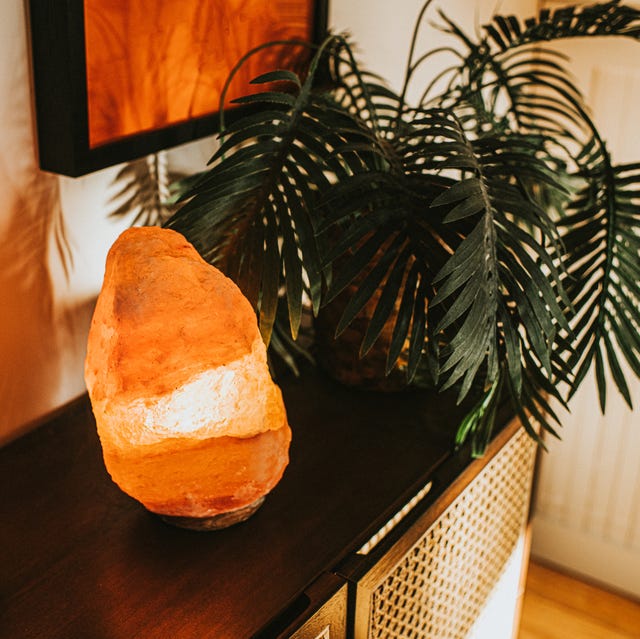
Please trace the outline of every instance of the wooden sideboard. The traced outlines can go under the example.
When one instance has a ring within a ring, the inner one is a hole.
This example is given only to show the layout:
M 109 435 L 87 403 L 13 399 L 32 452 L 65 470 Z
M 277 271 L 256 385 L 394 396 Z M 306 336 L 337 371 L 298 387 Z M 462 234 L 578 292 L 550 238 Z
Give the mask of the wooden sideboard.
M 313 371 L 281 381 L 293 434 L 289 465 L 282 480 L 252 519 L 229 529 L 208 533 L 188 531 L 167 525 L 122 493 L 110 480 L 104 468 L 92 413 L 85 396 L 42 426 L 0 450 L 0 638 L 93 639 L 171 638 L 258 639 L 320 639 L 467 636 L 514 556 L 526 519 L 535 448 L 506 412 L 501 419 L 503 425 L 483 459 L 471 460 L 466 450 L 453 452 L 451 436 L 464 411 L 449 397 L 415 392 L 380 394 L 345 388 Z M 450 634 L 438 634 L 444 622 Z

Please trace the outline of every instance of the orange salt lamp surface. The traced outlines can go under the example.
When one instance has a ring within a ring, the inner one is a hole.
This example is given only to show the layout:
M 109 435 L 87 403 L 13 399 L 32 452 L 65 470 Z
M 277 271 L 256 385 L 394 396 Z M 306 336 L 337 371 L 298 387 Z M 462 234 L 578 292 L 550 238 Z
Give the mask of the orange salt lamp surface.
M 269 375 L 265 349 L 252 307 L 234 283 L 214 267 L 206 263 L 182 235 L 171 230 L 148 227 L 125 230 L 108 253 L 103 286 L 97 301 L 88 340 L 85 376 L 107 467 L 117 485 L 152 511 L 170 517 L 207 518 L 249 506 L 268 493 L 280 479 L 287 464 L 290 432 L 280 391 Z
M 89 143 L 91 148 L 143 131 L 150 131 L 218 111 L 221 90 L 232 68 L 248 50 L 268 41 L 289 39 L 310 40 L 313 9 L 313 0 L 138 0 L 131 2 L 120 0 L 84 0 L 85 51 L 88 99 Z M 291 51 L 271 48 L 253 57 L 239 72 L 228 95 L 230 99 L 249 91 L 248 81 L 267 70 L 292 66 Z

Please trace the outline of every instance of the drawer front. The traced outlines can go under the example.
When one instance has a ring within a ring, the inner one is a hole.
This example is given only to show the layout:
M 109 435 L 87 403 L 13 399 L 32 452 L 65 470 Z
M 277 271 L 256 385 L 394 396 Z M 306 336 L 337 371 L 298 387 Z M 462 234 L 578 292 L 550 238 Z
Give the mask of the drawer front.
M 438 515 L 427 510 L 356 584 L 355 639 L 463 639 L 475 632 L 474 626 L 498 584 L 511 565 L 522 561 L 521 542 L 526 527 L 536 446 L 524 431 L 520 428 Z M 515 594 L 512 615 L 516 615 Z M 519 564 L 509 572 L 521 570 Z
M 300 628 L 290 635 L 290 639 L 346 639 L 346 633 L 347 589 L 347 585 L 343 583 L 343 586 L 314 613 Z

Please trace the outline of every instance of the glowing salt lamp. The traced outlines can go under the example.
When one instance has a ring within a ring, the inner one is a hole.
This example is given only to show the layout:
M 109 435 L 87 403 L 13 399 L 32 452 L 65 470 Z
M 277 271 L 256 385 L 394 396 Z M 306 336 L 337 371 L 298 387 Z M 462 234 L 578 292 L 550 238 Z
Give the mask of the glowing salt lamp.
M 251 516 L 281 477 L 288 462 L 288 449 L 291 436 L 280 391 L 270 377 L 264 348 L 253 308 L 234 283 L 202 259 L 182 235 L 170 230 L 148 227 L 129 229 L 118 238 L 108 253 L 103 286 L 97 302 L 88 339 L 85 378 L 102 446 L 105 464 L 113 480 L 128 494 L 142 503 L 147 509 L 180 526 L 205 530 L 225 527 Z

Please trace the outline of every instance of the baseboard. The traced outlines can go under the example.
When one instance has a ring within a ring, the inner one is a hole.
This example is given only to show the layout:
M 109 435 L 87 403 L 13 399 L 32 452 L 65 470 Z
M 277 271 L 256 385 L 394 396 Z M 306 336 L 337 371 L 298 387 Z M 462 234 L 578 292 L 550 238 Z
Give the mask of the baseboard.
M 534 516 L 531 554 L 534 559 L 544 563 L 549 563 L 567 572 L 596 583 L 607 589 L 619 592 L 626 596 L 640 600 L 640 549 L 621 547 L 583 532 Z

